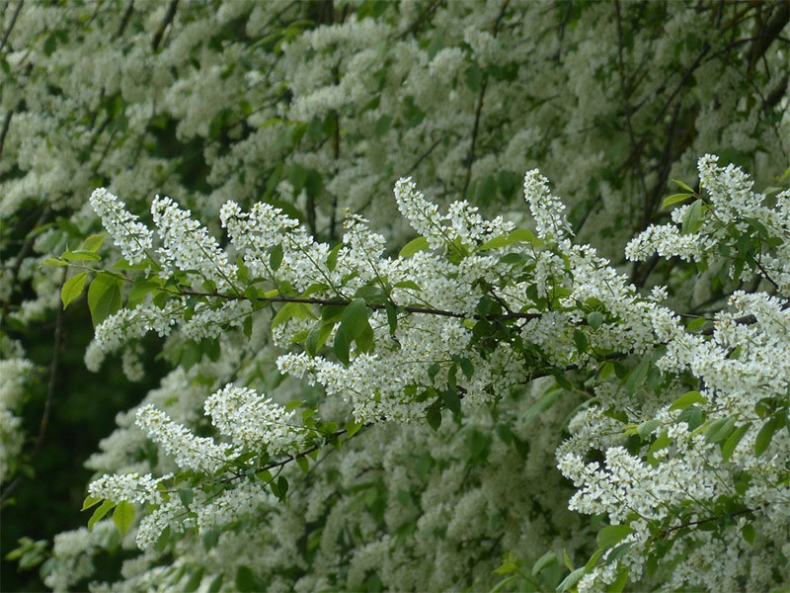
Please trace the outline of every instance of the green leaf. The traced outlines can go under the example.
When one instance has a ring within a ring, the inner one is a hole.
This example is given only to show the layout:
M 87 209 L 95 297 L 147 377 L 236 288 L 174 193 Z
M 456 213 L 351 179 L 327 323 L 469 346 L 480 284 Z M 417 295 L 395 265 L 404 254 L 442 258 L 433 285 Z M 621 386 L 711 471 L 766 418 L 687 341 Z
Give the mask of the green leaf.
M 442 392 L 441 395 L 444 402 L 448 409 L 454 414 L 460 414 L 461 408 L 460 400 L 458 394 L 451 385 L 451 388 Z
M 99 503 L 104 499 L 100 498 L 96 498 L 89 495 L 85 498 L 81 511 L 84 511 L 94 506 Z
M 568 569 L 568 570 L 572 572 L 574 570 L 574 566 L 565 548 L 563 548 L 563 560 L 565 565 Z
M 589 343 L 586 336 L 582 331 L 578 329 L 574 329 L 573 338 L 578 352 L 583 353 L 587 351 L 589 347 Z
M 61 291 L 61 298 L 64 310 L 75 298 L 80 296 L 84 288 L 87 276 L 87 272 L 82 272 L 73 276 L 63 284 Z
M 113 514 L 113 521 L 119 532 L 123 535 L 125 535 L 133 522 L 135 514 L 135 510 L 133 505 L 126 501 L 121 501 L 117 505 Z
M 763 425 L 756 438 L 755 443 L 755 455 L 759 457 L 765 452 L 772 440 L 774 435 L 780 427 L 780 423 L 776 417 L 773 417 Z
M 667 208 L 668 206 L 684 201 L 689 198 L 694 196 L 692 193 L 681 193 L 679 194 L 674 194 L 669 196 L 662 201 L 661 209 Z
M 558 562 L 557 554 L 553 551 L 547 552 L 537 560 L 533 566 L 532 571 L 532 575 L 536 576 L 545 569 L 554 564 Z
M 368 316 L 369 311 L 365 303 L 365 299 L 357 298 L 352 301 L 344 310 L 340 322 L 340 326 L 349 342 L 358 338 L 369 327 Z
M 647 361 L 643 361 L 630 371 L 625 382 L 625 389 L 628 394 L 633 394 L 641 387 L 647 377 L 651 362 Z
M 313 357 L 317 352 L 326 342 L 334 326 L 334 323 L 326 323 L 320 320 L 319 319 L 313 326 L 308 333 L 305 343 L 305 349 L 309 356 Z
M 651 419 L 641 423 L 637 428 L 637 431 L 640 437 L 644 440 L 650 435 L 661 425 L 661 421 L 657 419 Z
M 72 252 L 67 250 L 66 252 L 61 255 L 62 259 L 69 261 L 100 261 L 101 257 L 97 253 L 81 251 Z
M 216 577 L 212 582 L 208 588 L 207 593 L 219 593 L 221 589 L 224 577 L 224 573 L 219 573 Z
M 708 320 L 702 317 L 698 318 L 690 320 L 686 326 L 689 331 L 695 331 L 703 326 Z
M 192 488 L 185 487 L 178 490 L 178 495 L 180 500 L 185 507 L 189 507 L 194 499 L 194 492 Z
M 582 567 L 575 570 L 565 577 L 565 579 L 557 586 L 556 591 L 561 593 L 571 589 L 577 585 L 584 575 L 586 571 L 586 567 Z
M 112 275 L 101 272 L 97 275 L 90 284 L 88 291 L 88 302 L 94 326 L 96 327 L 109 316 L 115 313 L 121 308 L 122 302 L 118 279 Z
M 416 253 L 420 251 L 428 249 L 429 247 L 427 239 L 421 236 L 407 243 L 401 250 L 398 257 L 405 258 L 410 257 Z
M 683 181 L 675 179 L 670 180 L 688 193 L 694 194 L 695 193 L 693 189 Z
M 397 312 L 395 308 L 389 300 L 384 302 L 386 313 L 390 336 L 394 337 L 396 333 L 397 327 Z
M 647 461 L 653 466 L 657 466 L 658 462 L 655 458 L 655 453 L 660 450 L 667 447 L 671 444 L 671 441 L 667 433 L 668 432 L 662 432 L 655 440 L 650 447 L 648 451 Z
M 183 593 L 194 593 L 199 587 L 202 581 L 205 570 L 204 566 L 199 566 L 196 568 L 192 568 L 190 572 L 190 576 L 188 580 L 183 589 Z
M 281 265 L 284 255 L 282 245 L 277 244 L 273 247 L 270 253 L 269 259 L 269 263 L 270 267 L 273 271 L 277 271 Z
M 685 409 L 693 404 L 701 403 L 702 404 L 706 403 L 706 399 L 701 395 L 699 391 L 689 391 L 677 398 L 669 408 L 670 411 L 677 410 L 681 410 Z
M 546 392 L 532 404 L 525 414 L 523 419 L 528 420 L 540 414 L 552 406 L 556 402 L 559 397 L 560 391 L 556 389 L 551 389 Z
M 434 431 L 438 430 L 441 425 L 442 421 L 442 416 L 440 410 L 432 408 L 428 408 L 426 411 L 426 418 L 429 425 Z
M 65 267 L 69 265 L 65 260 L 58 258 L 45 258 L 41 263 L 42 266 L 53 267 L 51 266 Z
M 302 471 L 306 474 L 309 472 L 309 461 L 306 456 L 302 455 L 303 456 L 297 456 L 296 459 L 297 463 Z
M 350 361 L 349 356 L 350 343 L 346 336 L 342 326 L 336 330 L 333 344 L 333 348 L 336 356 L 344 365 L 348 365 Z
M 101 234 L 97 234 L 91 235 L 84 240 L 79 250 L 94 253 L 98 252 L 101 247 L 106 236 L 106 232 Z
M 239 566 L 236 571 L 235 584 L 236 589 L 242 593 L 255 593 L 257 590 L 256 580 L 250 568 L 246 566 Z
M 630 567 L 626 566 L 621 568 L 616 578 L 606 589 L 606 593 L 622 593 L 627 583 L 630 569 Z
M 346 434 L 346 438 L 349 439 L 355 435 L 364 425 L 362 422 L 358 423 L 351 419 L 345 426 Z
M 477 247 L 478 251 L 494 249 L 510 245 L 519 242 L 529 243 L 535 246 L 539 246 L 543 243 L 532 232 L 526 229 L 513 229 L 508 235 L 496 237 L 488 241 Z
M 462 357 L 458 361 L 462 371 L 467 380 L 471 379 L 474 373 L 474 367 L 472 362 L 468 358 Z
M 701 199 L 697 199 L 688 209 L 685 213 L 682 220 L 681 229 L 682 234 L 689 234 L 697 232 L 697 231 L 701 225 L 701 219 L 704 205 Z
M 683 410 L 676 420 L 679 422 L 685 422 L 688 426 L 688 431 L 693 431 L 703 424 L 703 413 L 702 409 L 695 405 L 691 405 Z
M 417 291 L 420 291 L 421 289 L 418 284 L 412 281 L 408 280 L 407 281 L 403 281 L 395 283 L 393 287 L 400 288 L 405 288 Z
M 274 328 L 284 323 L 285 323 L 293 317 L 305 317 L 308 315 L 306 307 L 300 303 L 288 302 L 278 312 L 272 320 L 271 327 Z
M 150 280 L 140 280 L 135 282 L 129 294 L 127 301 L 127 307 L 133 308 L 144 301 L 146 296 L 151 292 L 160 288 L 160 283 Z
M 99 521 L 111 510 L 116 506 L 114 502 L 110 499 L 106 499 L 94 512 L 88 522 L 88 529 L 91 530 L 95 524 Z
M 593 330 L 597 330 L 602 324 L 604 320 L 604 316 L 601 312 L 597 311 L 591 311 L 587 316 L 587 322 Z
M 747 423 L 738 427 L 727 439 L 722 446 L 721 452 L 722 456 L 725 461 L 729 460 L 737 446 L 752 424 L 751 422 L 747 422 Z
M 755 543 L 754 542 L 755 536 L 755 529 L 753 523 L 746 523 L 741 529 L 741 533 L 744 540 L 751 544 Z
M 327 258 L 326 264 L 329 271 L 334 271 L 336 267 L 338 255 L 340 250 L 344 244 L 340 243 L 331 250 Z
M 634 531 L 629 525 L 622 524 L 620 525 L 612 525 L 602 528 L 598 533 L 596 537 L 596 541 L 600 549 L 607 549 L 612 547 Z
M 382 114 L 379 118 L 376 123 L 374 129 L 374 134 L 377 136 L 383 136 L 388 130 L 393 119 L 391 115 L 387 114 Z
M 721 418 L 711 422 L 705 434 L 706 442 L 713 443 L 718 443 L 728 438 L 735 428 L 736 415 L 733 415 L 726 418 Z

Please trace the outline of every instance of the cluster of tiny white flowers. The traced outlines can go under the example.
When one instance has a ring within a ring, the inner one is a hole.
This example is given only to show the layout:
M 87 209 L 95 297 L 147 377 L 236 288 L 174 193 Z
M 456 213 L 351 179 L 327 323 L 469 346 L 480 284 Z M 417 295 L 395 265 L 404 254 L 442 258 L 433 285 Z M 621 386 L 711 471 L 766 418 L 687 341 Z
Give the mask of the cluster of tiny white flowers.
M 153 245 L 153 232 L 144 225 L 138 221 L 138 217 L 127 211 L 124 203 L 104 188 L 98 188 L 90 195 L 90 203 L 96 213 L 101 219 L 103 226 L 113 238 L 115 243 L 121 250 L 124 257 L 132 264 L 142 261 L 147 255 L 146 250 L 150 250 Z
M 198 303 L 194 309 L 194 315 L 187 321 L 180 325 L 179 329 L 182 335 L 196 341 L 209 337 L 211 338 L 219 336 L 225 331 L 226 326 L 239 328 L 243 326 L 244 319 L 252 313 L 252 306 L 250 302 L 245 300 L 228 300 L 220 304 Z
M 426 200 L 423 194 L 416 189 L 416 185 L 411 178 L 400 178 L 395 185 L 394 194 L 401 214 L 407 219 L 414 230 L 428 240 L 429 245 L 433 248 L 437 248 L 446 244 L 448 238 L 444 231 L 441 221 L 442 217 L 436 205 Z
M 228 256 L 219 246 L 217 242 L 200 223 L 190 217 L 190 212 L 183 210 L 170 198 L 157 196 L 152 203 L 151 210 L 153 221 L 163 242 L 163 246 L 156 251 L 161 257 L 164 277 L 168 277 L 175 270 L 195 270 L 206 279 L 214 281 L 218 289 L 222 290 L 231 286 L 231 279 L 236 275 L 236 266 L 228 262 Z
M 225 435 L 231 438 L 233 442 L 242 444 L 246 447 L 254 450 L 265 447 L 273 454 L 297 450 L 304 444 L 308 435 L 306 430 L 299 424 L 294 410 L 288 411 L 270 399 L 258 394 L 255 390 L 229 384 L 208 398 L 204 405 L 205 412 L 210 416 L 214 425 Z
M 565 207 L 559 198 L 552 195 L 548 185 L 548 181 L 536 168 L 526 173 L 523 186 L 526 201 L 529 205 L 532 216 L 536 224 L 536 229 L 540 237 L 552 242 L 558 242 L 573 236 L 571 227 L 564 214 Z
M 702 260 L 708 252 L 713 243 L 711 239 L 700 233 L 691 233 L 683 234 L 674 226 L 665 225 L 661 226 L 654 226 L 650 227 L 629 242 L 625 250 L 626 258 L 632 261 L 645 261 L 655 253 L 662 257 L 669 257 L 676 256 L 688 262 Z
M 168 335 L 176 323 L 176 317 L 184 307 L 178 301 L 170 300 L 161 308 L 151 304 L 142 304 L 133 309 L 122 309 L 102 322 L 95 330 L 95 342 L 99 348 L 107 352 L 115 351 L 123 344 L 130 340 L 142 337 L 149 331 L 155 331 L 161 336 Z
M 96 498 L 107 499 L 117 502 L 125 501 L 135 503 L 145 503 L 153 505 L 161 505 L 164 500 L 160 485 L 171 478 L 173 474 L 167 474 L 155 479 L 151 474 L 141 475 L 134 473 L 128 474 L 105 475 L 90 483 L 88 490 L 90 495 Z
M 164 412 L 149 404 L 138 409 L 136 424 L 149 435 L 152 440 L 160 445 L 167 454 L 172 455 L 179 466 L 210 474 L 216 473 L 236 456 L 237 448 L 229 444 L 216 444 L 213 439 L 206 437 L 198 437 L 193 434 L 185 427 L 171 420 Z

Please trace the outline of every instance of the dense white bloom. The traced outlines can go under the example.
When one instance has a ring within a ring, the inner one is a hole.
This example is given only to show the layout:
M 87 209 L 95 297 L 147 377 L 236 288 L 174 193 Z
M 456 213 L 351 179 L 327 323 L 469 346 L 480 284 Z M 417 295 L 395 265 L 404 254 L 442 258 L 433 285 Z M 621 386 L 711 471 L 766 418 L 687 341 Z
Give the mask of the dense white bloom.
M 174 457 L 177 464 L 183 468 L 188 468 L 212 474 L 218 471 L 231 461 L 236 452 L 234 446 L 227 444 L 216 444 L 211 438 L 195 436 L 185 427 L 172 421 L 166 414 L 152 405 L 146 405 L 138 410 L 136 423 L 142 429 L 147 432 L 150 438 L 161 445 L 164 451 Z
M 294 410 L 290 411 L 257 393 L 252 389 L 239 387 L 229 384 L 208 398 L 205 403 L 205 410 L 221 433 L 229 437 L 235 442 L 254 450 L 267 447 L 272 454 L 296 450 L 305 443 L 307 433 L 299 424 Z
M 191 218 L 189 211 L 184 211 L 170 198 L 157 196 L 152 203 L 151 210 L 158 234 L 162 240 L 163 246 L 157 252 L 160 256 L 164 268 L 163 273 L 167 278 L 176 269 L 197 271 L 205 279 L 214 281 L 220 291 L 231 287 L 231 279 L 235 276 L 236 266 L 229 263 L 227 254 L 219 246 L 217 242 L 199 222 Z
M 128 212 L 125 208 L 125 204 L 104 188 L 98 188 L 90 195 L 90 203 L 96 213 L 101 219 L 104 227 L 112 237 L 126 259 L 132 264 L 142 261 L 147 255 L 146 251 L 151 249 L 153 245 L 153 233 L 144 224 L 140 223 L 138 217 Z

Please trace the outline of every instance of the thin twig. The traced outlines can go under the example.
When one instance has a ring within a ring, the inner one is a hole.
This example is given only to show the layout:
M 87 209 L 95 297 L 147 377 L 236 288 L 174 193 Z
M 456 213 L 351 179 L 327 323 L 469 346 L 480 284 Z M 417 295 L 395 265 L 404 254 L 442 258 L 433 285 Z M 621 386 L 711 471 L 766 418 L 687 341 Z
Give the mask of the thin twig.
M 466 173 L 463 188 L 461 194 L 461 199 L 465 198 L 471 179 L 471 171 L 475 158 L 475 151 L 484 102 L 488 81 L 488 74 L 486 73 L 483 77 L 479 91 L 475 115 L 470 146 L 466 161 Z M 496 38 L 502 18 L 503 18 L 510 0 L 503 0 L 497 17 L 492 28 L 493 37 Z
M 171 0 L 164 18 L 157 30 L 152 41 L 152 50 L 157 51 L 166 30 L 174 18 L 179 0 Z
M 24 0 L 20 0 L 3 37 L 2 41 L 0 41 L 0 51 L 3 50 L 7 42 L 11 32 L 16 22 L 22 7 L 24 3 Z
M 4 119 L 2 130 L 0 130 L 0 156 L 2 155 L 4 144 L 5 139 L 7 134 L 9 130 L 11 120 L 14 113 L 13 109 L 9 110 Z
M 271 297 L 257 297 L 254 301 L 264 303 L 287 303 L 310 304 L 324 306 L 347 306 L 352 301 L 344 299 L 330 299 L 295 297 L 275 296 Z M 471 317 L 463 313 L 428 307 L 404 306 L 400 310 L 415 314 L 425 314 L 462 319 L 467 319 Z M 539 317 L 537 313 L 514 313 L 481 316 L 475 313 L 471 318 L 480 319 L 502 320 L 517 319 L 533 319 Z M 183 296 L 214 297 L 230 300 L 244 300 L 248 297 L 216 292 L 210 293 L 205 293 L 194 291 L 180 291 L 176 294 Z M 383 303 L 366 303 L 367 307 L 374 310 L 382 310 L 387 306 Z
M 420 15 L 410 26 L 396 37 L 397 40 L 402 40 L 415 31 L 426 22 L 428 16 L 439 4 L 441 0 L 434 0 Z
M 116 33 L 116 38 L 120 38 L 123 34 L 132 14 L 133 14 L 134 0 L 130 0 L 125 11 L 123 15 L 118 29 Z

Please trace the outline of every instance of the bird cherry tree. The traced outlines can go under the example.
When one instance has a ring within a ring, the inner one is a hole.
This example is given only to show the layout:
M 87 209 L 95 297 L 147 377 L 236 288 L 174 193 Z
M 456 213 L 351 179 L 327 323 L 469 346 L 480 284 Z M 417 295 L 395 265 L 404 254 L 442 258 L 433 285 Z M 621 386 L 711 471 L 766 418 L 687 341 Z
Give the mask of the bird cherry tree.
M 647 589 L 768 590 L 787 581 L 787 216 L 787 3 L 611 3 L 383 1 L 153 2 L 142 0 L 55 4 L 10 1 L 0 15 L 0 373 L 0 475 L 5 537 L 24 522 L 31 532 L 5 554 L 56 590 L 553 590 Z M 68 492 L 87 495 L 82 516 L 45 535 L 31 523 L 59 482 L 49 458 L 67 475 L 84 464 L 93 479 L 69 478 Z M 121 409 L 94 455 L 65 463 L 57 443 L 112 418 Z

